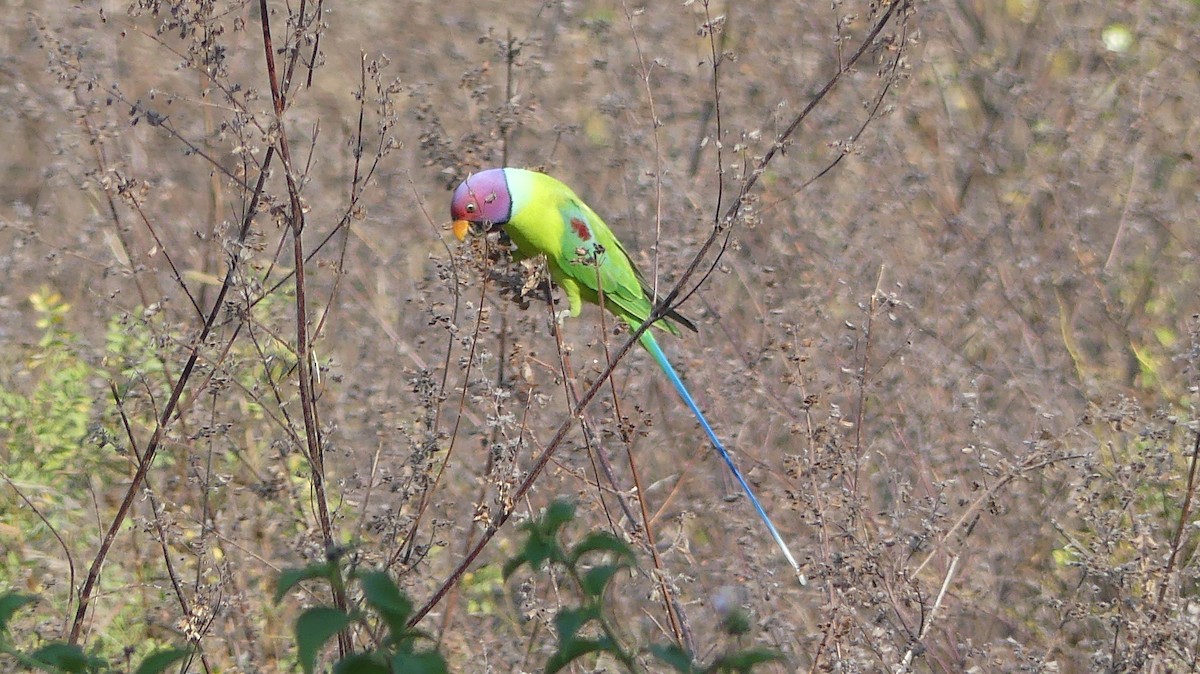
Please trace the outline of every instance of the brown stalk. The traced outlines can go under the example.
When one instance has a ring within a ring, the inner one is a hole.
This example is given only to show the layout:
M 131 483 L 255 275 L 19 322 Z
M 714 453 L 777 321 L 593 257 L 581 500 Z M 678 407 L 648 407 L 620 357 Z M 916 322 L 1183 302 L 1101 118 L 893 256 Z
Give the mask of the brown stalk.
M 632 443 L 624 427 L 624 417 L 621 411 L 616 385 L 611 372 L 605 378 L 609 383 L 615 415 L 634 483 L 647 547 L 655 570 L 655 575 L 666 611 L 668 621 L 677 643 L 690 652 L 695 652 L 695 644 L 681 607 L 666 580 L 665 571 L 660 559 L 646 502 L 646 496 L 632 450 Z M 603 348 L 607 361 L 611 361 L 606 322 L 605 295 L 598 260 L 594 260 L 593 264 L 595 268 L 598 300 L 600 308 L 600 323 Z
M 1170 552 L 1157 593 L 1155 608 L 1161 614 L 1160 610 L 1164 601 L 1167 589 L 1170 584 L 1169 577 L 1174 570 L 1183 537 L 1183 533 L 1189 521 L 1193 500 L 1197 487 L 1197 469 L 1200 464 L 1200 433 L 1198 433 L 1190 456 L 1188 480 L 1183 503 L 1172 539 Z
M 265 57 L 276 119 L 277 141 L 289 198 L 289 225 L 292 232 L 295 284 L 296 342 L 298 379 L 307 453 L 312 471 L 313 497 L 326 550 L 332 550 L 335 542 L 325 486 L 325 474 L 323 458 L 323 441 L 320 435 L 316 399 L 313 388 L 312 354 L 307 316 L 305 256 L 302 237 L 305 224 L 304 211 L 295 177 L 288 136 L 285 130 L 283 116 L 286 109 L 286 87 L 290 85 L 296 61 L 291 59 L 282 85 L 277 74 L 266 0 L 260 0 L 259 4 Z M 335 607 L 344 612 L 348 606 L 344 586 L 335 574 L 332 590 Z M 347 632 L 341 632 L 338 637 L 340 654 L 343 658 L 353 650 Z M 303 29 L 306 1 L 300 1 L 295 31 L 299 34 Z
M 464 412 L 467 392 L 466 388 L 474 360 L 475 345 L 481 328 L 481 323 L 477 315 L 467 363 L 462 393 L 459 400 L 457 415 L 450 438 L 450 445 L 432 484 L 422 493 L 415 517 L 406 540 L 405 561 L 410 558 L 415 543 L 417 531 L 435 491 L 439 485 L 452 456 Z M 514 95 L 514 84 L 515 58 L 519 51 L 516 47 L 517 41 L 509 30 L 506 34 L 504 54 L 506 65 L 506 84 L 504 105 L 508 106 Z M 502 314 L 499 335 L 500 342 L 497 360 L 497 385 L 502 386 L 505 381 L 505 340 L 507 333 L 504 314 Z M 454 340 L 452 336 L 448 343 L 442 370 L 439 397 L 444 394 L 450 367 L 450 358 L 453 352 Z M 453 315 L 458 316 L 458 275 L 453 253 L 440 235 L 436 232 L 451 261 L 455 285 L 455 303 Z M 510 128 L 502 122 L 497 129 L 501 136 L 502 164 L 507 166 Z M 442 407 L 439 404 L 434 422 L 434 433 L 440 424 Z M 428 222 L 433 223 L 419 197 L 417 201 Z M 485 275 L 479 306 L 483 306 L 487 280 Z M 389 559 L 389 567 L 398 560 L 399 551 Z M 506 119 L 503 113 L 499 119 Z
M 192 610 L 173 562 L 161 516 L 162 511 L 154 494 L 152 486 L 147 478 L 148 494 L 158 541 L 167 574 L 183 615 L 192 617 Z M 110 383 L 110 390 L 134 457 L 140 459 L 141 455 L 130 421 L 125 411 L 123 401 L 115 384 Z M 193 641 L 205 672 L 211 672 L 212 668 L 203 647 L 203 638 L 197 638 Z M 204 629 L 205 633 L 215 617 L 211 615 Z M 203 522 L 207 523 L 206 509 Z
M 153 433 L 139 462 L 129 487 L 103 538 L 79 593 L 79 601 L 68 639 L 72 643 L 78 643 L 86 617 L 90 602 L 104 562 L 118 533 L 126 518 L 136 496 L 140 491 L 153 460 L 161 446 L 162 441 L 205 343 L 218 316 L 221 312 L 238 268 L 238 258 L 232 255 L 228 270 L 215 300 L 198 335 L 193 343 L 189 356 L 159 416 Z M 240 244 L 245 241 L 255 214 L 274 155 L 274 147 L 268 149 L 257 184 L 251 194 L 251 199 L 244 216 L 237 240 Z
M 737 198 L 721 216 L 715 216 L 713 228 L 669 294 L 657 304 L 649 317 L 635 329 L 613 356 L 599 377 L 587 390 L 573 409 L 571 416 L 560 424 L 545 450 L 534 463 L 525 479 L 513 494 L 512 500 L 514 504 L 523 498 L 564 440 L 575 420 L 592 401 L 620 362 L 638 341 L 642 333 L 679 306 L 695 289 L 680 297 L 689 280 L 696 274 L 710 250 L 736 220 L 746 197 L 752 190 L 765 169 L 808 116 L 836 85 L 844 74 L 854 67 L 901 8 L 908 9 L 910 2 L 901 0 L 889 5 L 849 59 L 825 84 L 777 138 L 773 145 L 755 165 L 753 170 L 742 185 Z M 515 512 L 515 507 L 509 507 L 490 523 L 472 549 L 428 600 L 415 613 L 408 624 L 415 625 L 450 591 L 494 536 Z

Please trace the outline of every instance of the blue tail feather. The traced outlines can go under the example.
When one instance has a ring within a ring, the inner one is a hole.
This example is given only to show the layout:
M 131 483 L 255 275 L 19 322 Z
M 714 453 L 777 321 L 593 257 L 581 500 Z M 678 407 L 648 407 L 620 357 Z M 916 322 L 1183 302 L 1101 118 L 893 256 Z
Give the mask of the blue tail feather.
M 777 529 L 721 441 L 717 436 L 655 339 L 648 329 L 641 335 L 640 342 L 655 359 L 680 396 L 699 422 L 713 445 L 746 494 L 775 541 L 794 570 L 799 574 L 799 566 Z

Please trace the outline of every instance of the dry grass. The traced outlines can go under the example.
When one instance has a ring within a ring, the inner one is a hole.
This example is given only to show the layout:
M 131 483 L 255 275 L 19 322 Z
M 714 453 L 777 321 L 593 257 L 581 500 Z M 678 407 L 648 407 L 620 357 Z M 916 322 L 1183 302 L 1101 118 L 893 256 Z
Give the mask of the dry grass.
M 661 569 L 621 580 L 614 604 L 633 643 L 684 638 L 701 656 L 729 642 L 717 624 L 731 603 L 752 612 L 751 641 L 783 650 L 792 660 L 778 671 L 1192 671 L 1200 626 L 1195 485 L 1200 344 L 1197 3 L 917 2 L 903 7 L 759 173 L 753 169 L 892 5 L 869 2 L 648 3 L 592 2 L 269 3 L 274 76 L 267 70 L 258 2 L 142 2 L 10 3 L 0 22 L 0 132 L 6 143 L 0 183 L 0 384 L 14 401 L 0 398 L 1 585 L 45 596 L 36 633 L 109 648 L 191 639 L 203 655 L 189 671 L 286 671 L 293 661 L 290 623 L 303 603 L 357 600 L 300 594 L 275 607 L 268 599 L 275 574 L 344 546 L 359 566 L 387 566 L 418 603 L 435 596 L 473 545 L 511 508 L 520 520 L 558 496 L 577 499 L 583 526 L 621 531 L 653 569 L 633 489 L 636 464 Z M 531 272 L 476 246 L 459 248 L 443 228 L 450 186 L 473 169 L 505 163 L 547 169 L 573 186 L 603 216 L 665 293 L 698 260 L 680 298 L 702 334 L 662 342 L 805 565 L 810 585 L 799 587 L 720 463 L 647 355 L 632 350 L 576 422 L 570 411 L 626 340 L 592 308 L 555 338 L 542 290 L 519 295 Z M 424 620 L 458 672 L 539 670 L 551 645 L 559 589 L 544 575 L 501 584 L 497 572 L 520 536 L 509 522 Z M 39 390 L 64 390 L 73 423 L 46 426 Z M 517 488 L 563 423 L 569 432 L 527 494 Z M 350 634 L 342 648 L 361 648 L 373 635 Z

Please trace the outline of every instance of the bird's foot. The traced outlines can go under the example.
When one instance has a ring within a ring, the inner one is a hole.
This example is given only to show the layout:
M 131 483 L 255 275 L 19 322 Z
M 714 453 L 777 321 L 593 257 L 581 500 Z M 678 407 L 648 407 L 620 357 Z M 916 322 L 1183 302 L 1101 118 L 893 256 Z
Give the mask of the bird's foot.
M 553 313 L 553 322 L 551 326 L 554 330 L 562 327 L 566 318 L 571 315 L 571 311 L 568 309 L 564 309 Z

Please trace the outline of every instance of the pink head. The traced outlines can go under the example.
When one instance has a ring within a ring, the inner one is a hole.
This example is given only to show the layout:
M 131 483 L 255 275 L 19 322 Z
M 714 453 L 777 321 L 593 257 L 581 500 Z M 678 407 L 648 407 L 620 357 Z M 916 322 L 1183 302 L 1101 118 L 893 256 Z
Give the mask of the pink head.
M 504 168 L 495 168 L 486 170 L 469 176 L 455 190 L 451 205 L 454 235 L 460 240 L 464 240 L 469 230 L 473 227 L 486 232 L 493 227 L 507 223 L 512 215 L 512 200 Z

